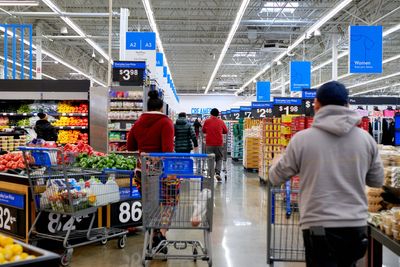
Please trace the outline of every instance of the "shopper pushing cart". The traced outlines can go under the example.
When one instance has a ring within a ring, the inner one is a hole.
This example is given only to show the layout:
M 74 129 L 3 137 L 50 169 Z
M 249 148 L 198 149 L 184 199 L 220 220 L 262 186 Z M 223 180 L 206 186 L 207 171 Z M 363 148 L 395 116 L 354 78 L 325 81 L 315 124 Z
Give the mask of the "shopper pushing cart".
M 210 235 L 212 230 L 213 215 L 214 175 L 214 155 L 182 153 L 151 153 L 142 155 L 142 185 L 143 207 L 143 225 L 145 229 L 145 236 L 142 263 L 145 267 L 148 261 L 158 259 L 186 259 L 207 261 L 209 266 L 212 266 L 212 252 Z M 200 240 L 174 239 L 162 240 L 155 248 L 152 241 L 154 236 L 160 229 L 171 230 L 203 230 L 204 242 Z

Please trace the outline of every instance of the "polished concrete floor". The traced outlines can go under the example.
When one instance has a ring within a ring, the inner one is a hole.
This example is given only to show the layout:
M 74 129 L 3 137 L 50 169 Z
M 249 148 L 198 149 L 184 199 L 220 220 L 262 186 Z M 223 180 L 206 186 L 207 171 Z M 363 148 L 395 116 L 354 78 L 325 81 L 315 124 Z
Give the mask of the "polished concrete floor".
M 213 267 L 257 267 L 266 266 L 266 250 L 267 192 L 265 188 L 260 186 L 258 175 L 254 173 L 244 172 L 242 165 L 228 163 L 228 181 L 221 184 L 215 184 L 214 222 L 212 236 Z M 111 266 L 132 267 L 141 266 L 141 257 L 143 245 L 143 232 L 129 237 L 125 249 L 117 249 L 115 241 L 109 241 L 106 246 L 94 245 L 75 249 L 71 266 L 102 266 L 106 267 Z M 165 266 L 188 267 L 197 266 L 208 266 L 205 262 L 199 261 L 195 263 L 188 261 L 170 260 L 166 261 L 154 261 L 147 265 L 152 267 Z M 186 238 L 201 239 L 202 233 L 198 231 L 183 232 L 170 231 L 167 238 L 172 239 L 183 234 Z M 306 266 L 302 263 L 292 264 L 287 263 L 283 264 L 275 264 L 275 266 Z
M 221 184 L 215 184 L 214 222 L 212 236 L 213 267 L 260 267 L 267 266 L 266 259 L 267 197 L 267 192 L 265 187 L 260 186 L 258 175 L 254 173 L 244 172 L 241 164 L 232 164 L 228 160 L 228 181 Z M 109 241 L 106 246 L 92 245 L 75 249 L 71 265 L 72 267 L 85 266 L 110 267 L 140 267 L 143 244 L 143 233 L 139 233 L 129 237 L 125 249 L 118 249 L 115 241 Z M 167 260 L 169 261 L 153 261 L 147 266 L 152 267 L 198 267 L 209 266 L 204 262 L 200 261 L 196 263 L 189 261 Z M 192 239 L 202 239 L 202 233 L 198 231 L 171 231 L 167 232 L 170 240 L 181 237 Z M 384 250 L 384 267 L 400 267 L 399 258 Z M 304 267 L 304 263 L 277 263 L 273 266 Z M 366 266 L 361 261 L 358 266 Z

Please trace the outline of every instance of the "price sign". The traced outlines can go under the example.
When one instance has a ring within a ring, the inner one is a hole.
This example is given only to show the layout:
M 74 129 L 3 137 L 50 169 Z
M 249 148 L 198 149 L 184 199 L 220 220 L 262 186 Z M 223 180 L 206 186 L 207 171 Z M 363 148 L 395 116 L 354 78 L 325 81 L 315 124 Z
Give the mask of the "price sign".
M 113 81 L 115 82 L 119 82 L 121 86 L 122 85 L 135 85 L 139 86 L 143 85 L 145 79 L 145 75 L 146 63 L 144 62 L 136 62 L 118 61 L 114 61 L 113 68 Z
M 22 238 L 26 238 L 26 222 L 25 201 L 25 195 L 21 195 L 2 191 L 0 191 L 0 231 L 3 232 L 15 235 Z
M 240 109 L 231 109 L 231 120 L 239 120 L 240 118 Z
M 240 109 L 240 118 L 242 119 L 246 118 L 250 118 L 252 117 L 251 114 L 252 116 L 251 110 L 251 106 L 241 106 Z
M 303 114 L 302 105 L 302 99 L 300 98 L 275 98 L 274 100 L 273 111 L 273 115 L 278 117 L 283 115 L 290 114 Z
M 97 213 L 89 214 L 91 215 L 82 216 L 75 218 L 73 218 L 70 216 L 58 214 L 46 212 L 42 212 L 38 222 L 36 226 L 39 231 L 45 233 L 49 233 L 53 234 L 60 231 L 66 231 L 70 228 L 73 230 L 84 230 L 89 228 L 92 216 L 95 216 L 94 227 L 96 227 L 97 223 Z
M 142 225 L 142 214 L 143 216 L 142 208 L 142 204 L 141 200 L 135 199 L 130 199 L 120 202 L 111 204 L 111 225 L 114 227 L 122 227 L 120 228 L 129 227 L 133 227 Z
M 222 120 L 228 120 L 226 111 L 223 111 L 222 110 L 221 115 Z
M 261 119 L 274 116 L 273 115 L 273 107 L 272 103 L 266 102 L 252 102 L 251 112 L 254 119 Z
M 304 114 L 307 116 L 314 116 L 314 100 L 316 96 L 316 90 L 314 89 L 303 89 L 302 96 L 303 100 L 302 101 Z

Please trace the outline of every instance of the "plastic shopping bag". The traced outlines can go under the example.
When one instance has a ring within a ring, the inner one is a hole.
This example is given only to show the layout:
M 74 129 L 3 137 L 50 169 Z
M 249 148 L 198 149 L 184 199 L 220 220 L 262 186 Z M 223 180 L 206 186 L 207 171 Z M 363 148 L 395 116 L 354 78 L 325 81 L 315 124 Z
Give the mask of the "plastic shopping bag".
M 196 227 L 200 225 L 204 216 L 206 215 L 207 209 L 207 205 L 208 201 L 211 197 L 211 190 L 209 189 L 203 189 L 199 194 L 197 198 L 194 202 L 194 210 L 191 219 L 192 226 Z

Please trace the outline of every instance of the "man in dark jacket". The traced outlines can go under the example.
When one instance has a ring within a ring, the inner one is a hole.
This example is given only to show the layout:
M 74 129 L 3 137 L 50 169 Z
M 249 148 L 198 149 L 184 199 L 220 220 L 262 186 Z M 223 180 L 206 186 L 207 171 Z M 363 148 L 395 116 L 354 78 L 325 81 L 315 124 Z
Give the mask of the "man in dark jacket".
M 47 115 L 41 112 L 37 114 L 39 118 L 39 119 L 36 123 L 34 129 L 37 135 L 37 139 L 42 139 L 46 141 L 57 141 L 58 137 L 57 131 L 55 127 L 51 125 L 49 121 L 48 120 Z
M 197 152 L 198 147 L 198 143 L 194 129 L 187 120 L 186 117 L 186 113 L 180 113 L 177 120 L 175 124 L 175 151 L 179 153 L 190 153 L 190 152 L 193 148 L 193 146 Z

